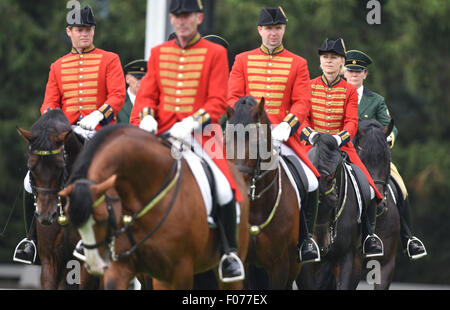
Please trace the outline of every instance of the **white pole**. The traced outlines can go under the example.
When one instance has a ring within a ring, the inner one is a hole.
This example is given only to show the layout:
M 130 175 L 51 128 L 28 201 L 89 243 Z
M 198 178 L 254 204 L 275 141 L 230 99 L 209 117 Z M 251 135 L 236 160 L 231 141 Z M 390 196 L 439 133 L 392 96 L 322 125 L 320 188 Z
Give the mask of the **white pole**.
M 144 53 L 145 55 L 145 59 L 149 59 L 151 48 L 166 41 L 168 36 L 168 8 L 169 0 L 147 0 L 146 21 L 146 32 L 145 49 Z

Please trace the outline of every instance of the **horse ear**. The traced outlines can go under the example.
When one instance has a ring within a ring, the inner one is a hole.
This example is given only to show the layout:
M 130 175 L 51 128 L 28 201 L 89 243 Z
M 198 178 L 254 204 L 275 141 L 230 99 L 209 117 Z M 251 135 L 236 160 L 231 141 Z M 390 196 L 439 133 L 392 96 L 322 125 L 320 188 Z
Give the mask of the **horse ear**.
M 235 111 L 232 107 L 228 105 L 226 111 L 227 119 L 230 120 L 234 114 L 235 112 Z
M 394 120 L 392 117 L 391 120 L 389 124 L 385 127 L 384 127 L 383 131 L 386 137 L 387 138 L 391 133 L 394 127 Z
M 90 187 L 95 197 L 96 195 L 97 197 L 102 195 L 109 189 L 115 186 L 115 182 L 117 178 L 117 176 L 118 175 L 114 174 L 100 184 L 92 185 Z
M 264 107 L 265 103 L 265 99 L 266 98 L 262 97 L 258 105 L 258 112 L 261 119 L 265 113 Z
M 72 131 L 70 130 L 63 132 L 57 135 L 56 136 L 56 142 L 60 142 L 64 143 L 66 138 L 67 138 L 67 135 Z
M 65 188 L 58 193 L 59 196 L 64 197 L 68 197 L 71 193 L 74 187 L 74 184 L 71 184 Z
M 25 130 L 21 128 L 17 127 L 17 130 L 21 136 L 25 138 L 29 144 L 35 137 L 35 135 L 29 131 Z

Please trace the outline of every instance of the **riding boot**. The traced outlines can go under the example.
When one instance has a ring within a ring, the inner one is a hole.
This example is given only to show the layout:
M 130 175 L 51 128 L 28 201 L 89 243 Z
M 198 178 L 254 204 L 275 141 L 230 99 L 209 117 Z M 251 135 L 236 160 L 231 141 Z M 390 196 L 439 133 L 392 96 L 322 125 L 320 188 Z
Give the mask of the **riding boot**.
M 236 203 L 233 198 L 230 202 L 223 206 L 220 206 L 218 212 L 219 217 L 218 224 L 222 240 L 223 252 L 219 265 L 219 275 L 222 282 L 233 282 L 243 280 L 245 275 L 244 267 L 237 253 L 237 235 L 236 212 Z
M 35 225 L 34 204 L 34 196 L 24 191 L 24 196 L 23 207 L 25 224 L 28 229 L 27 237 L 21 240 L 16 247 L 13 256 L 13 261 L 28 264 L 34 264 L 37 256 L 37 234 Z
M 411 230 L 410 211 L 410 207 L 408 197 L 402 201 L 401 199 L 397 205 L 399 211 L 400 219 L 400 234 L 402 247 L 408 256 L 411 260 L 415 260 L 427 255 L 425 247 L 421 240 L 416 237 L 412 235 Z
M 375 234 L 376 218 L 377 203 L 376 199 L 372 199 L 369 204 L 365 211 L 364 223 L 363 228 L 363 237 L 365 237 L 362 245 L 363 249 L 363 253 L 366 258 L 369 257 L 383 256 L 384 254 L 383 244 L 380 238 Z
M 319 262 L 320 260 L 320 252 L 319 248 L 317 244 L 313 238 L 318 208 L 318 190 L 316 190 L 307 194 L 306 202 L 302 206 L 300 214 L 299 228 L 299 256 L 298 258 L 300 263 Z M 303 224 L 303 229 L 300 228 Z

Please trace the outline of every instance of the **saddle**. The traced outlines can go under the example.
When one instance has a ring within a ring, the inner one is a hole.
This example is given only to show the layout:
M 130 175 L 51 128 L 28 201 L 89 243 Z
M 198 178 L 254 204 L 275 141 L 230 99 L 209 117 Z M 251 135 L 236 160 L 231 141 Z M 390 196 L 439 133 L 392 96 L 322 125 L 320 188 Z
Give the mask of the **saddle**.
M 306 197 L 307 194 L 308 182 L 306 175 L 302 166 L 292 155 L 281 155 L 282 160 L 286 165 L 286 167 L 283 164 L 284 169 L 288 168 L 287 175 L 289 171 L 294 181 L 294 184 L 292 184 L 297 190 L 300 197 Z
M 344 168 L 349 175 L 351 180 L 351 184 L 352 184 L 356 194 L 359 208 L 359 215 L 358 222 L 360 224 L 362 211 L 364 206 L 367 207 L 369 206 L 371 200 L 370 193 L 370 185 L 365 175 L 361 169 L 356 165 L 352 163 L 345 161 L 344 164 Z

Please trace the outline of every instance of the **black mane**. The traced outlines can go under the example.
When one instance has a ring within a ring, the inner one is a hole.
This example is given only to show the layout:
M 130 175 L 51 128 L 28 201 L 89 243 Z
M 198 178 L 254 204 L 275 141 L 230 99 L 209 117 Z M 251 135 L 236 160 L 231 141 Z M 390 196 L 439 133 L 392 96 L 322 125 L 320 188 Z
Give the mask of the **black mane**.
M 331 134 L 327 134 L 319 133 L 315 141 L 315 158 L 312 159 L 313 164 L 315 165 L 320 174 L 325 175 L 333 173 L 336 169 L 341 155 L 339 148 L 336 141 Z
M 257 105 L 257 103 L 255 99 L 251 96 L 246 96 L 248 97 L 241 97 L 236 103 L 234 107 L 235 112 L 232 117 L 228 121 L 229 124 L 243 124 L 244 126 L 255 123 L 252 119 L 250 111 L 253 107 Z
M 372 168 L 378 167 L 380 164 L 380 162 L 389 162 L 391 158 L 390 150 L 387 144 L 385 134 L 383 130 L 384 128 L 378 121 L 374 120 L 364 120 L 359 123 L 358 134 L 354 141 L 356 147 L 360 150 L 359 154 L 360 158 L 364 161 L 366 166 Z
M 50 110 L 43 114 L 32 126 L 30 130 L 33 133 L 34 137 L 30 142 L 30 146 L 31 150 L 50 150 L 54 147 L 51 143 L 50 135 L 57 135 L 63 132 L 72 130 L 70 124 L 68 120 L 64 114 L 61 109 L 53 109 L 55 110 Z

